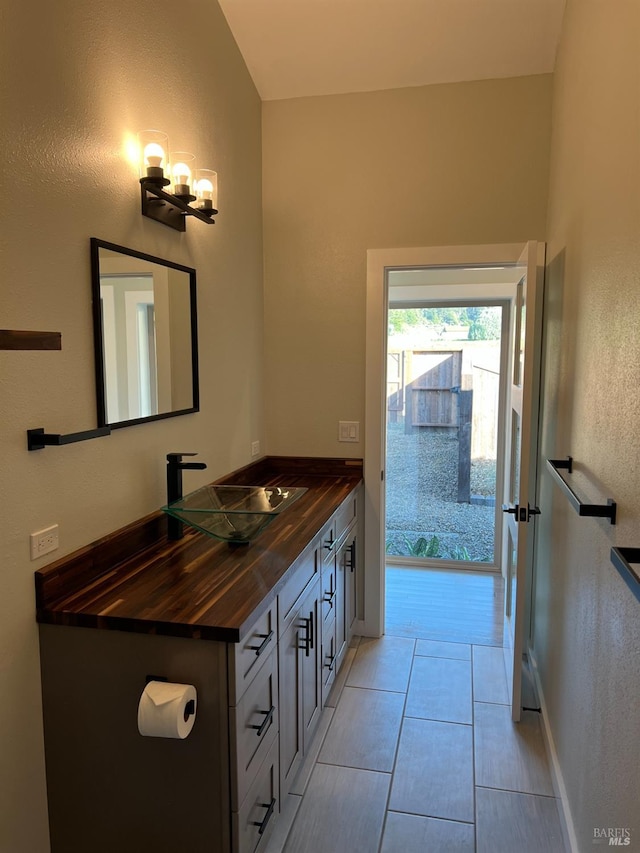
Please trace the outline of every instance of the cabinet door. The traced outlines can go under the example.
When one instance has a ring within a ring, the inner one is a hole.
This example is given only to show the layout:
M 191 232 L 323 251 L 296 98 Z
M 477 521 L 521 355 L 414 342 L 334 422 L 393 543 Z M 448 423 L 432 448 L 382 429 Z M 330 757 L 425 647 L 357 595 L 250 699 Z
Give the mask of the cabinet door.
M 320 579 L 318 578 L 307 589 L 296 603 L 294 618 L 287 622 L 280 635 L 279 650 L 280 742 L 280 774 L 282 796 L 287 796 L 319 721 L 321 709 L 321 622 Z
M 355 526 L 345 542 L 344 562 L 345 616 L 345 637 L 347 645 L 351 637 L 357 616 L 357 595 L 359 566 L 358 561 L 358 539 L 357 526 Z
M 341 664 L 345 654 L 347 646 L 347 624 L 346 607 L 347 601 L 345 588 L 347 555 L 348 551 L 346 549 L 347 543 L 343 542 L 336 557 L 336 604 L 335 608 L 336 620 L 335 632 L 334 663 L 336 670 L 340 669 Z
M 302 760 L 303 748 L 303 741 L 301 711 L 302 675 L 301 671 L 302 661 L 300 646 L 301 639 L 305 634 L 304 625 L 299 618 L 294 618 L 281 634 L 279 644 L 279 689 L 280 733 L 280 785 L 283 798 L 288 793 Z
M 320 584 L 318 579 L 311 587 L 304 599 L 299 611 L 300 622 L 305 626 L 301 632 L 300 652 L 301 660 L 301 692 L 303 742 L 304 752 L 307 751 L 318 723 L 322 707 L 321 686 L 321 675 L 322 671 L 321 622 L 322 616 L 320 598 Z
M 334 682 L 337 668 L 336 649 L 336 620 L 335 618 L 323 624 L 322 645 L 322 705 L 325 706 L 330 692 Z

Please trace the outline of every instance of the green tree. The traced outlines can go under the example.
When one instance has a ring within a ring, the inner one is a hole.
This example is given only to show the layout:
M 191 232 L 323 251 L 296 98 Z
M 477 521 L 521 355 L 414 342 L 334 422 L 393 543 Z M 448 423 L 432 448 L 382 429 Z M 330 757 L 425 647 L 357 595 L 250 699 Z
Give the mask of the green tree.
M 500 338 L 501 332 L 501 309 L 497 307 L 485 307 L 480 310 L 479 316 L 472 323 L 469 329 L 469 340 L 496 340 Z

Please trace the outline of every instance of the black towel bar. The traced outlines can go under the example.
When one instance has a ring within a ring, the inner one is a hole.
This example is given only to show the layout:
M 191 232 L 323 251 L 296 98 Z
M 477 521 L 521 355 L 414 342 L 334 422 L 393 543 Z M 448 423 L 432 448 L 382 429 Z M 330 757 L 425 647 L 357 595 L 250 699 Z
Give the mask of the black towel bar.
M 616 502 L 609 498 L 605 504 L 592 504 L 582 502 L 561 474 L 559 470 L 564 470 L 570 475 L 573 471 L 573 458 L 569 456 L 563 460 L 547 460 L 547 466 L 552 475 L 554 480 L 560 487 L 577 513 L 581 516 L 608 518 L 612 525 L 616 523 Z

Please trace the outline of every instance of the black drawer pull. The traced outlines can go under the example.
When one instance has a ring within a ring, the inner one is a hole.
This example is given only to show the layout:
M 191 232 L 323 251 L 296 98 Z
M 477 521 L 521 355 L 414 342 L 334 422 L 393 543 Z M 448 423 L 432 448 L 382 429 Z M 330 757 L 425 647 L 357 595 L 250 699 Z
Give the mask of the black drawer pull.
M 261 737 L 267 727 L 270 723 L 272 719 L 275 710 L 275 706 L 272 705 L 269 711 L 257 711 L 256 713 L 264 714 L 265 718 L 260 725 L 251 725 L 248 727 L 257 730 L 257 736 Z
M 325 663 L 325 668 L 327 668 L 331 672 L 334 668 L 335 659 L 335 655 L 331 656 L 327 655 L 328 661 L 329 662 Z
M 271 640 L 274 634 L 273 628 L 267 635 L 256 635 L 259 637 L 264 637 L 264 639 L 260 646 L 248 646 L 248 648 L 255 651 L 256 657 L 258 657 L 262 654 L 265 649 L 267 645 Z
M 325 540 L 325 541 L 323 545 L 324 549 L 329 550 L 333 548 L 335 541 L 332 536 L 329 539 Z
M 312 622 L 311 618 L 302 618 L 304 625 L 300 626 L 300 627 L 305 629 L 305 636 L 298 648 L 305 651 L 305 656 L 309 658 L 310 650 L 312 647 Z
M 268 809 L 265 816 L 261 822 L 252 822 L 252 825 L 259 827 L 258 832 L 259 835 L 262 835 L 266 829 L 267 825 L 273 814 L 276 801 L 276 799 L 272 798 L 269 804 L 260 803 L 259 807 Z
M 327 591 L 324 595 L 324 602 L 328 603 L 331 609 L 333 606 L 333 604 L 336 593 L 336 591 L 331 592 Z
M 347 568 L 353 573 L 355 567 L 356 561 L 356 542 L 355 540 L 347 547 L 345 555 L 345 563 Z
M 315 648 L 315 644 L 314 633 L 315 635 L 314 626 L 314 614 L 313 609 L 310 613 L 309 621 L 310 625 L 310 638 L 309 647 L 307 651 L 307 656 L 309 656 L 309 651 Z

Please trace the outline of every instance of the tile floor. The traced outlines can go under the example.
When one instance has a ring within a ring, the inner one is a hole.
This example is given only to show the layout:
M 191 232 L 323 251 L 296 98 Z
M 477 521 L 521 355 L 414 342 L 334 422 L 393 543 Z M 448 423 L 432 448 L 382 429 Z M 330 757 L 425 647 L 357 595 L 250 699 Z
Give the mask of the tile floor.
M 380 639 L 354 638 L 322 717 L 311 754 L 306 758 L 264 853 L 508 853 L 564 853 L 565 849 L 538 713 L 528 711 L 518 725 L 511 722 L 500 646 L 448 641 L 439 638 L 395 636 L 387 623 L 388 633 Z

